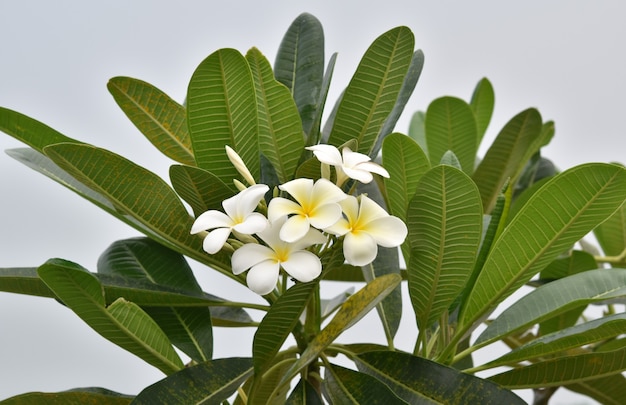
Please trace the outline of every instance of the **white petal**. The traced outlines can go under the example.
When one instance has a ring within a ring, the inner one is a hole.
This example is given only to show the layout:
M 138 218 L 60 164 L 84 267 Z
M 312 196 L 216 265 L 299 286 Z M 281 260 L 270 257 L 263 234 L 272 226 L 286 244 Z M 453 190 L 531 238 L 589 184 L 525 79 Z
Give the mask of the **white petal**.
M 269 186 L 262 184 L 254 185 L 223 201 L 222 204 L 224 210 L 232 219 L 236 221 L 246 217 L 249 214 L 253 212 L 266 192 L 269 190 Z
M 286 221 L 288 217 L 284 216 L 279 218 L 272 222 L 269 222 L 268 226 L 261 232 L 257 234 L 266 245 L 273 249 L 276 249 L 285 243 L 280 239 L 279 234 L 281 229 L 283 225 Z
M 357 219 L 359 215 L 359 203 L 356 197 L 352 196 L 348 196 L 347 198 L 343 200 L 339 203 L 342 208 L 344 213 L 348 219 L 348 221 L 354 223 Z M 361 198 L 365 198 L 364 194 Z
M 365 162 L 369 162 L 371 160 L 369 156 L 357 152 L 353 152 L 350 148 L 344 147 L 342 150 L 343 164 L 344 168 L 347 167 L 354 167 Z
M 312 179 L 302 178 L 298 178 L 285 183 L 278 187 L 282 190 L 287 192 L 297 201 L 302 205 L 305 202 L 309 201 L 312 189 L 314 184 Z
M 309 218 L 311 225 L 318 229 L 323 229 L 333 225 L 340 219 L 342 214 L 342 210 L 340 205 L 336 203 L 326 204 L 316 207 L 310 214 Z
M 293 251 L 305 249 L 313 245 L 317 244 L 321 244 L 327 242 L 327 237 L 323 235 L 320 231 L 316 230 L 317 229 L 310 228 L 306 235 L 302 238 L 290 244 Z
M 220 211 L 215 210 L 211 210 L 203 213 L 197 217 L 192 226 L 190 233 L 195 234 L 199 232 L 215 228 L 222 227 L 226 227 L 230 228 L 233 224 L 231 218 L 225 214 Z
M 295 215 L 287 219 L 284 225 L 281 227 L 279 236 L 282 241 L 289 242 L 294 242 L 301 238 L 305 236 L 310 228 L 310 223 L 307 217 L 299 215 Z
M 279 272 L 279 263 L 267 260 L 252 267 L 249 271 L 247 277 L 247 284 L 250 289 L 260 295 L 264 295 L 270 293 L 275 287 L 278 280 Z
M 359 215 L 359 222 L 361 225 L 366 224 L 376 219 L 381 218 L 388 217 L 389 215 L 386 210 L 379 206 L 376 202 L 364 195 L 362 195 L 360 200 Z
M 381 218 L 379 218 L 369 223 L 365 231 L 373 237 L 377 244 L 386 247 L 395 247 L 401 245 L 404 241 L 407 235 L 407 228 L 403 221 L 396 217 L 392 216 Z
M 316 181 L 312 189 L 311 199 L 314 200 L 314 204 L 317 205 L 326 204 L 340 201 L 346 198 L 347 196 L 341 189 L 331 182 L 322 178 Z
M 351 227 L 349 222 L 343 218 L 340 218 L 336 223 L 329 227 L 325 228 L 324 227 L 324 231 L 337 236 L 341 236 L 351 231 Z
M 282 266 L 289 275 L 299 281 L 304 282 L 308 282 L 313 280 L 321 274 L 322 266 L 319 257 L 311 252 L 303 250 L 299 250 L 289 255 L 289 259 L 281 263 Z
M 292 214 L 301 212 L 301 207 L 296 203 L 292 201 L 281 197 L 277 197 L 272 199 L 268 207 L 268 218 L 270 222 L 274 222 L 280 217 Z
M 368 184 L 373 180 L 373 176 L 370 172 L 365 170 L 360 170 L 357 166 L 357 168 L 344 167 L 343 170 L 346 175 L 350 178 L 358 181 L 364 184 Z
M 366 162 L 358 165 L 357 168 L 361 170 L 365 170 L 369 172 L 378 174 L 384 177 L 389 178 L 390 176 L 387 170 L 385 169 L 381 166 L 376 163 L 372 162 Z
M 238 232 L 249 235 L 254 234 L 260 232 L 264 230 L 268 224 L 267 219 L 262 214 L 258 213 L 251 213 L 246 217 L 244 221 L 234 226 L 233 229 Z
M 267 260 L 274 260 L 274 251 L 265 246 L 251 243 L 249 244 L 245 244 L 234 252 L 231 258 L 231 263 L 233 274 L 237 275 L 242 273 L 253 266 Z
M 376 243 L 372 237 L 366 233 L 362 232 L 355 233 L 349 233 L 345 235 L 343 249 L 345 258 L 348 263 L 357 266 L 364 266 L 372 262 L 375 258 L 377 254 L 378 248 Z
M 306 148 L 307 150 L 311 150 L 320 162 L 332 165 L 342 165 L 342 157 L 339 151 L 335 146 L 324 144 L 320 144 L 312 146 Z
M 214 254 L 221 250 L 228 238 L 231 232 L 230 228 L 217 228 L 212 231 L 204 238 L 203 243 L 203 248 L 206 252 L 210 254 Z

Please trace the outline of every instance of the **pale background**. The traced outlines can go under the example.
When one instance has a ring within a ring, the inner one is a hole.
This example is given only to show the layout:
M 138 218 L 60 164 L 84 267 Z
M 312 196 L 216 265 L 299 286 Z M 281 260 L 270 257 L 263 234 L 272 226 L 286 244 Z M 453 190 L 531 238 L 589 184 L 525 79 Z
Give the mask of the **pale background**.
M 416 47 L 425 51 L 426 63 L 415 93 L 397 130 L 406 133 L 410 114 L 443 94 L 469 98 L 476 82 L 486 75 L 496 91 L 496 108 L 487 143 L 511 116 L 528 107 L 538 107 L 544 118 L 556 121 L 556 138 L 544 152 L 562 169 L 590 161 L 624 161 L 625 60 L 626 3 L 616 1 L 483 1 L 463 2 L 441 1 L 245 1 L 219 2 L 113 1 L 94 3 L 75 1 L 0 1 L 0 105 L 30 115 L 67 135 L 106 148 L 130 158 L 165 177 L 170 163 L 151 147 L 117 107 L 105 87 L 109 78 L 119 75 L 131 76 L 150 82 L 178 100 L 183 100 L 189 78 L 200 61 L 218 48 L 233 47 L 243 52 L 256 45 L 272 62 L 279 43 L 290 22 L 306 10 L 320 19 L 325 29 L 327 58 L 335 51 L 339 53 L 330 100 L 334 100 L 349 79 L 365 49 L 378 35 L 396 26 L 407 25 L 416 35 Z M 0 399 L 28 391 L 60 391 L 75 387 L 100 386 L 131 395 L 163 377 L 160 372 L 95 334 L 68 310 L 51 300 L 0 293 Z M 93 271 L 98 256 L 112 241 L 134 236 L 138 233 L 55 183 L 1 153 L 0 164 L 0 267 L 35 266 L 54 256 L 78 262 Z M 249 356 L 252 329 L 218 330 L 215 339 L 215 357 Z M 253 294 L 195 265 L 204 286 L 211 292 L 230 298 L 256 300 Z M 344 334 L 343 340 L 384 340 L 375 316 Z M 411 350 L 416 333 L 408 310 L 396 342 L 400 348 Z M 560 392 L 552 403 L 590 403 Z M 0 133 L 0 150 L 24 146 Z M 323 290 L 330 296 L 346 286 L 333 286 Z

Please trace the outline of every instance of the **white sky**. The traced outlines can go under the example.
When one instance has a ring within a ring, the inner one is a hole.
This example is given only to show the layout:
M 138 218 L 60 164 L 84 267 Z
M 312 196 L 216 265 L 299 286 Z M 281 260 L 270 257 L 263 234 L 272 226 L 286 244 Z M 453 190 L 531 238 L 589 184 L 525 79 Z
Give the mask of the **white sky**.
M 406 133 L 409 115 L 443 94 L 469 98 L 476 82 L 486 75 L 496 91 L 495 117 L 489 130 L 491 139 L 510 117 L 530 106 L 537 107 L 544 118 L 556 121 L 556 137 L 544 153 L 564 169 L 588 161 L 622 161 L 625 142 L 623 121 L 626 62 L 624 50 L 626 3 L 616 1 L 526 1 L 522 2 L 480 1 L 466 2 L 438 1 L 287 1 L 177 2 L 157 1 L 55 1 L 0 1 L 0 105 L 27 114 L 66 134 L 126 156 L 166 177 L 169 161 L 153 150 L 117 107 L 105 87 L 109 78 L 120 75 L 132 76 L 149 82 L 182 101 L 190 76 L 198 63 L 217 48 L 232 47 L 244 52 L 255 45 L 272 61 L 284 31 L 298 14 L 308 11 L 320 19 L 325 29 L 327 58 L 334 51 L 339 52 L 330 101 L 347 83 L 363 52 L 376 36 L 396 26 L 405 24 L 415 32 L 416 46 L 425 52 L 426 62 L 420 81 L 397 130 Z M 135 393 L 163 376 L 157 371 L 98 336 L 69 311 L 50 300 L 0 293 L 0 399 L 31 390 L 56 391 L 83 386 L 101 386 L 124 393 Z M 0 267 L 37 266 L 52 257 L 68 258 L 94 270 L 97 257 L 112 241 L 138 235 L 135 231 L 51 181 L 2 154 L 0 158 Z M 219 329 L 216 338 L 216 357 L 250 355 L 250 331 Z M 227 297 L 256 298 L 249 293 L 199 268 L 209 292 L 228 291 Z M 375 319 L 348 333 L 346 339 L 368 338 L 379 329 Z M 406 316 L 398 346 L 410 350 L 415 332 Z M 0 133 L 0 150 L 24 146 Z

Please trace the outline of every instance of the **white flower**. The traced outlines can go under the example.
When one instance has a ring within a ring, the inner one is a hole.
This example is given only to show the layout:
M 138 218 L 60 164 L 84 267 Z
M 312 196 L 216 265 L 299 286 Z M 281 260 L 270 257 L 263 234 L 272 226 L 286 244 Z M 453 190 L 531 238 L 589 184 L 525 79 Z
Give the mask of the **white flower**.
M 268 218 L 271 223 L 283 216 L 291 215 L 280 231 L 280 238 L 287 242 L 294 242 L 306 235 L 311 226 L 321 230 L 333 224 L 341 217 L 341 206 L 337 203 L 348 196 L 342 190 L 326 179 L 320 179 L 315 182 L 311 179 L 298 178 L 279 186 L 281 190 L 288 192 L 297 202 L 281 197 L 273 198 L 268 207 Z
M 227 144 L 225 147 L 227 156 L 230 161 L 236 169 L 248 183 L 250 185 L 256 185 L 255 181 L 252 175 L 247 167 L 239 155 L 230 147 Z
M 356 197 L 351 196 L 340 202 L 343 208 L 345 216 L 334 225 L 326 229 L 327 232 L 344 237 L 343 246 L 344 257 L 348 263 L 357 266 L 363 266 L 372 262 L 377 255 L 378 245 L 385 247 L 396 247 L 403 243 L 407 235 L 407 228 L 403 221 L 396 217 L 390 215 L 381 207 L 365 195 L 360 195 L 360 204 Z
M 356 152 L 347 147 L 343 147 L 341 154 L 335 146 L 324 144 L 320 144 L 305 148 L 311 150 L 320 162 L 335 166 L 337 173 L 337 184 L 342 185 L 348 177 L 364 183 L 368 183 L 372 181 L 373 177 L 372 173 L 376 173 L 384 177 L 389 177 L 389 173 L 381 166 L 373 162 L 367 155 Z
M 275 288 L 279 275 L 279 271 L 281 267 L 292 277 L 301 282 L 312 281 L 320 275 L 322 267 L 320 259 L 317 255 L 304 249 L 314 244 L 326 242 L 326 238 L 319 232 L 310 228 L 306 235 L 295 243 L 289 243 L 282 240 L 278 235 L 287 218 L 283 217 L 272 223 L 258 235 L 267 246 L 259 244 L 245 244 L 234 252 L 231 261 L 233 274 L 238 275 L 249 269 L 247 276 L 247 283 L 249 288 L 260 295 L 268 294 Z
M 269 189 L 268 185 L 261 184 L 254 185 L 223 201 L 222 203 L 225 213 L 216 210 L 212 210 L 202 213 L 195 221 L 191 229 L 191 234 L 195 234 L 207 230 L 211 230 L 204 239 L 203 244 L 203 249 L 210 254 L 215 254 L 222 248 L 230 235 L 232 231 L 242 234 L 253 234 L 262 231 L 267 225 L 267 220 L 261 213 L 253 212 L 265 194 Z

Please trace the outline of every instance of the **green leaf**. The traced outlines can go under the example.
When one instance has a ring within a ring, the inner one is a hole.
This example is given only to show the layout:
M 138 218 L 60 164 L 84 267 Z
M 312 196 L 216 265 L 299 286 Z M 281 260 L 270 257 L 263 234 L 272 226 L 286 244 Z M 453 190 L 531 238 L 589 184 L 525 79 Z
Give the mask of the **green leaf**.
M 128 77 L 113 77 L 106 86 L 118 105 L 132 122 L 159 151 L 174 160 L 187 165 L 195 166 L 195 161 L 187 126 L 186 109 L 168 96 L 162 91 L 148 83 L 140 80 Z
M 623 372 L 626 368 L 626 348 L 608 352 L 579 354 L 556 358 L 518 368 L 490 377 L 489 380 L 508 388 L 513 389 L 555 387 L 587 381 Z
M 322 136 L 321 131 L 321 123 L 324 111 L 324 107 L 326 102 L 337 57 L 338 53 L 333 53 L 328 63 L 323 79 L 318 102 L 316 108 L 316 112 L 311 129 L 307 137 L 306 144 L 308 146 L 315 145 L 319 143 Z M 301 162 L 306 159 L 308 155 L 304 153 L 301 158 Z M 328 119 L 331 120 L 332 112 Z M 310 151 L 304 151 L 308 153 Z
M 384 140 L 394 129 L 406 105 L 414 90 L 418 80 L 421 74 L 424 63 L 424 54 L 420 49 L 414 52 L 406 77 L 405 77 L 397 99 L 393 109 L 391 113 L 385 122 L 377 138 L 375 145 L 370 153 L 370 158 L 375 159 L 378 155 Z
M 26 404 L 31 405 L 66 405 L 70 404 L 93 405 L 121 405 L 130 404 L 133 398 L 132 396 L 122 394 L 98 387 L 91 387 L 87 388 L 77 388 L 67 391 L 52 393 L 34 392 L 22 394 L 0 401 L 4 405 L 22 405 Z
M 183 368 L 182 362 L 174 350 L 166 336 L 154 321 L 137 305 L 120 298 L 106 308 L 105 303 L 104 289 L 95 277 L 79 266 L 68 262 L 50 261 L 38 268 L 39 276 L 64 304 L 74 311 L 78 316 L 103 337 L 146 361 L 166 374 L 171 374 Z
M 393 133 L 388 136 L 383 143 L 382 160 L 383 165 L 390 175 L 390 177 L 384 179 L 384 183 L 387 194 L 387 199 L 386 203 L 390 213 L 405 221 L 408 204 L 416 191 L 417 185 L 422 175 L 430 169 L 430 165 L 428 159 L 417 143 L 407 136 L 399 133 Z
M 469 175 L 473 174 L 477 150 L 476 120 L 470 106 L 463 100 L 452 97 L 442 97 L 431 102 L 427 109 L 425 117 L 424 126 L 428 152 L 431 163 L 439 163 L 446 152 L 451 151 L 456 155 L 464 172 Z
M 450 166 L 441 165 L 435 167 L 423 175 L 417 186 L 417 191 L 409 203 L 407 221 L 411 251 L 408 267 L 409 292 L 420 331 L 425 330 L 434 324 L 447 309 L 463 289 L 473 269 L 482 235 L 482 208 L 477 187 L 466 174 Z
M 152 238 L 156 237 L 159 242 L 172 249 L 209 265 L 231 278 L 241 282 L 229 269 L 230 261 L 224 252 L 209 256 L 202 250 L 201 239 L 189 233 L 193 220 L 173 190 L 160 178 L 153 173 L 116 154 L 106 150 L 86 145 L 66 144 L 56 144 L 46 148 L 45 153 L 58 165 L 84 184 L 102 194 L 114 204 L 117 209 L 142 225 L 142 229 L 148 228 L 146 235 Z
M 483 78 L 478 83 L 474 90 L 469 104 L 475 116 L 477 127 L 477 145 L 480 145 L 491 119 L 495 102 L 495 96 L 493 88 L 490 82 L 487 78 Z
M 308 283 L 299 283 L 290 288 L 273 304 L 268 312 L 262 320 L 254 336 L 253 345 L 253 355 L 255 374 L 262 374 L 269 366 L 285 341 L 296 325 L 302 312 L 308 303 L 310 295 L 318 282 L 310 282 Z
M 43 297 L 54 298 L 57 296 L 39 279 L 36 268 L 0 268 L 0 291 Z
M 394 290 L 401 280 L 401 276 L 394 274 L 389 274 L 377 278 L 346 300 L 337 313 L 323 330 L 318 333 L 309 344 L 296 363 L 290 369 L 281 382 L 284 383 L 290 380 L 301 370 L 311 362 L 344 331 L 351 327 L 363 317 L 390 293 Z
M 207 57 L 197 68 L 192 76 L 188 89 L 187 110 L 187 119 L 197 166 L 212 173 L 225 183 L 230 183 L 232 179 L 241 177 L 229 160 L 224 150 L 227 144 L 238 153 L 247 166 L 254 178 L 258 180 L 260 175 L 257 115 L 257 104 L 254 85 L 248 64 L 243 56 L 235 49 L 220 49 Z
M 605 255 L 610 256 L 618 256 L 626 250 L 626 205 L 624 205 L 611 216 L 609 218 L 594 229 L 594 234 L 598 241 Z
M 20 141 L 30 146 L 41 153 L 46 146 L 57 143 L 83 143 L 66 136 L 46 125 L 36 120 L 18 112 L 6 108 L 0 107 L 0 130 Z
M 424 153 L 428 155 L 428 149 L 425 131 L 425 112 L 421 111 L 417 111 L 412 115 L 411 120 L 409 125 L 408 136 L 412 139 L 417 143 Z
M 237 389 L 253 372 L 252 359 L 246 358 L 225 358 L 210 361 L 186 368 L 146 388 L 133 401 L 133 405 L 174 404 L 220 404 L 231 396 Z
M 487 364 L 490 368 L 508 364 L 513 365 L 520 361 L 540 358 L 584 346 L 589 344 L 611 339 L 622 334 L 626 327 L 626 314 L 620 313 L 606 316 L 563 329 L 549 334 L 544 335 L 492 361 Z
M 302 124 L 298 109 L 288 89 L 274 78 L 270 64 L 257 48 L 252 48 L 245 57 L 250 66 L 256 90 L 258 113 L 258 136 L 260 150 L 270 162 L 275 170 L 281 184 L 293 179 L 305 142 L 302 130 Z
M 536 289 L 513 304 L 488 325 L 486 329 L 476 340 L 475 345 L 482 346 L 509 334 L 514 333 L 541 321 L 548 319 L 567 310 L 587 304 L 626 296 L 626 269 L 597 269 L 583 272 L 551 282 Z
M 316 125 L 316 116 L 321 114 L 325 97 L 323 90 L 324 63 L 324 34 L 322 25 L 318 19 L 309 13 L 301 13 L 292 23 L 285 34 L 279 47 L 274 65 L 274 74 L 277 80 L 289 89 L 292 97 L 296 104 L 302 123 L 302 129 L 305 134 L 310 134 Z M 316 128 L 319 130 L 319 120 Z
M 395 394 L 408 403 L 415 404 L 444 404 L 448 405 L 461 404 L 526 404 L 521 398 L 491 382 L 471 375 L 465 374 L 457 370 L 426 359 L 399 352 L 381 351 L 361 353 L 355 360 L 359 371 L 373 376 L 387 384 Z
M 491 311 L 503 300 L 529 280 L 560 254 L 602 222 L 621 206 L 626 196 L 626 171 L 615 165 L 595 163 L 575 167 L 554 177 L 535 193 L 506 227 L 494 245 L 461 313 L 460 322 L 468 329 L 478 320 Z
M 289 396 L 285 404 L 286 405 L 323 405 L 323 401 L 315 389 L 307 380 L 301 379 L 296 386 Z
M 290 390 L 290 386 L 286 385 L 278 386 L 280 381 L 289 368 L 296 360 L 297 354 L 292 351 L 285 351 L 277 354 L 274 359 L 274 363 L 271 368 L 261 376 L 256 374 L 254 380 L 250 379 L 254 383 L 248 393 L 248 400 L 247 405 L 255 405 L 282 404 L 286 401 L 287 395 Z
M 147 238 L 135 238 L 115 242 L 101 255 L 98 261 L 98 273 L 117 275 L 128 278 L 144 280 L 157 284 L 188 291 L 201 295 L 202 291 L 194 276 L 192 271 L 183 256 Z M 209 308 L 161 308 L 145 308 L 145 310 L 164 331 L 172 343 L 198 363 L 212 358 L 213 340 L 211 316 Z
M 330 403 L 337 404 L 406 404 L 406 402 L 397 397 L 388 386 L 371 376 L 336 365 L 328 365 L 325 369 L 325 373 L 323 387 L 325 396 Z
M 540 136 L 542 129 L 542 119 L 538 111 L 534 109 L 529 109 L 520 113 L 510 120 L 499 133 L 497 137 L 476 169 L 473 178 L 480 190 L 483 204 L 486 213 L 491 212 L 496 199 L 506 182 L 510 180 L 514 183 L 530 156 L 527 152 Z
M 587 396 L 605 405 L 623 405 L 623 399 L 626 398 L 626 378 L 621 374 L 614 374 L 608 376 L 568 385 L 563 387 L 570 390 Z
M 378 37 L 369 48 L 363 57 L 342 98 L 335 117 L 328 143 L 339 146 L 353 139 L 357 139 L 358 147 L 358 152 L 369 155 L 384 124 L 394 107 L 410 65 L 414 50 L 414 37 L 411 31 L 406 27 L 397 27 Z
M 205 170 L 196 167 L 179 165 L 172 165 L 170 168 L 170 180 L 174 189 L 182 199 L 186 201 L 191 207 L 196 217 L 206 211 L 213 209 L 222 210 L 222 202 L 226 199 L 231 197 L 235 194 L 235 190 L 226 184 L 213 174 Z

